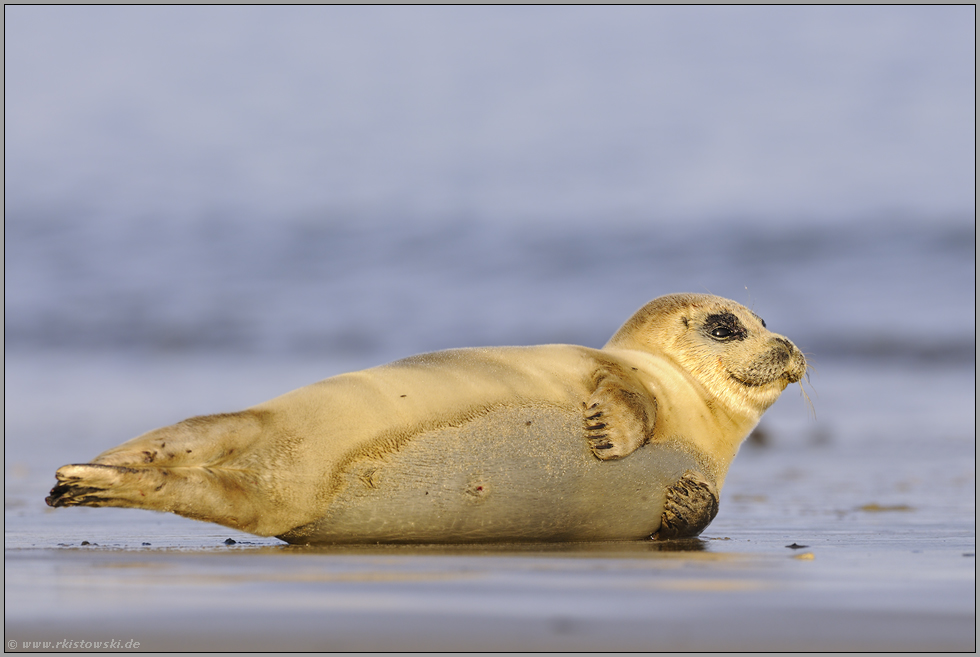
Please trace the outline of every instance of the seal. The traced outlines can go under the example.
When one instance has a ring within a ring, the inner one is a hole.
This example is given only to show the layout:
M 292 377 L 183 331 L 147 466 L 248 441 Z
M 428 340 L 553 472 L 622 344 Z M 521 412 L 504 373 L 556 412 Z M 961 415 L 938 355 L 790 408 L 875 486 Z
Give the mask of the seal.
M 800 381 L 807 369 L 805 357 L 788 339 L 768 331 L 762 319 L 736 302 L 709 295 L 681 294 L 655 298 L 632 316 L 601 349 L 570 345 L 457 349 L 420 355 L 370 369 L 331 377 L 237 413 L 195 417 L 145 434 L 97 456 L 91 463 L 62 466 L 47 502 L 51 506 L 118 506 L 165 511 L 295 543 L 585 541 L 683 538 L 698 535 L 718 513 L 719 493 L 739 445 L 788 384 Z

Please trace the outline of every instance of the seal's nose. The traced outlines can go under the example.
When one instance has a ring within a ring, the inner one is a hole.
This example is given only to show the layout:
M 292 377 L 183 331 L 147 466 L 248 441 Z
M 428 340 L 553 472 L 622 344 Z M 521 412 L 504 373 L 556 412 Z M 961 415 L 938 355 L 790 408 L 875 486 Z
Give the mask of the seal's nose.
M 789 383 L 795 383 L 801 380 L 805 374 L 807 367 L 806 360 L 801 351 L 790 341 L 779 335 L 776 339 L 785 350 L 786 356 L 785 360 L 787 367 L 785 375 Z
M 806 369 L 806 362 L 802 353 L 790 340 L 778 335 L 774 335 L 771 342 L 773 351 L 778 359 L 786 368 L 783 376 L 788 380 L 788 383 L 796 383 L 804 376 Z

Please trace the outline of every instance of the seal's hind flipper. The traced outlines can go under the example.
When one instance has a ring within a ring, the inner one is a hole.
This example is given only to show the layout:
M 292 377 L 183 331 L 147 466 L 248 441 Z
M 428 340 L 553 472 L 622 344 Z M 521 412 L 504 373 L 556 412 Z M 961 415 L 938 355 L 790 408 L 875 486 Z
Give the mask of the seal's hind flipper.
M 662 540 L 694 537 L 700 534 L 717 515 L 719 508 L 719 498 L 717 488 L 699 472 L 688 470 L 675 484 L 667 488 L 664 511 L 662 515 L 660 529 L 650 537 L 655 540 Z
M 190 518 L 212 522 L 265 535 L 273 535 L 261 525 L 266 497 L 255 493 L 262 490 L 261 480 L 250 471 L 221 467 L 193 466 L 161 467 L 157 465 L 125 466 L 91 463 L 62 466 L 56 473 L 57 483 L 46 499 L 48 505 L 54 507 L 86 506 L 136 508 L 174 513 Z
M 54 507 L 83 506 L 138 506 L 117 492 L 127 488 L 124 484 L 128 476 L 138 479 L 139 472 L 132 468 L 95 464 L 73 464 L 64 466 L 57 471 L 56 476 L 58 482 L 45 500 L 48 505 Z
M 646 392 L 638 381 L 620 372 L 605 372 L 600 375 L 598 384 L 588 401 L 583 404 L 586 437 L 595 456 L 602 460 L 613 460 L 627 456 L 646 443 L 653 433 L 657 410 L 656 400 Z
M 56 472 L 57 483 L 46 499 L 48 505 L 54 507 L 84 506 L 137 508 L 175 513 L 190 518 L 212 522 L 262 535 L 276 535 L 296 525 L 270 483 L 276 470 L 270 463 L 268 471 L 260 472 L 258 466 L 268 463 L 268 459 L 252 447 L 263 432 L 262 415 L 253 411 L 239 413 L 198 417 L 150 432 L 101 454 L 90 463 L 65 465 Z M 306 514 L 300 514 L 299 520 L 306 520 Z

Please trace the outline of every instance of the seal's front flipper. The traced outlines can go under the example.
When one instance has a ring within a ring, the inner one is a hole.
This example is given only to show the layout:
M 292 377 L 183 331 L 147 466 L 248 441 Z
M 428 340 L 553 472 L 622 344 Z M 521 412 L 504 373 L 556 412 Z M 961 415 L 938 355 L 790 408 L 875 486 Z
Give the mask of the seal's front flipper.
M 699 472 L 688 470 L 677 482 L 666 490 L 665 508 L 661 518 L 661 528 L 650 537 L 655 540 L 662 540 L 693 537 L 699 535 L 717 515 L 719 507 L 719 499 L 716 487 Z
M 648 441 L 653 432 L 657 410 L 656 400 L 648 394 L 639 382 L 620 374 L 605 373 L 601 377 L 591 397 L 583 404 L 586 436 L 594 455 L 602 460 L 618 459 L 629 455 Z

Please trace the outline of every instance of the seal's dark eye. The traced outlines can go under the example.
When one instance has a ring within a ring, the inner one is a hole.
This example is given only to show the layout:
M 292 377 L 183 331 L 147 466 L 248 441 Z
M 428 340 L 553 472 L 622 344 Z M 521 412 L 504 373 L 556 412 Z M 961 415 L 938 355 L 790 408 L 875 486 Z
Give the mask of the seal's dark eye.
M 733 313 L 727 312 L 723 312 L 707 316 L 705 320 L 702 330 L 706 336 L 718 341 L 725 342 L 732 340 L 742 340 L 747 336 L 747 332 L 738 318 Z
M 724 340 L 729 338 L 734 335 L 733 331 L 725 327 L 715 327 L 711 332 L 711 336 L 715 338 Z

